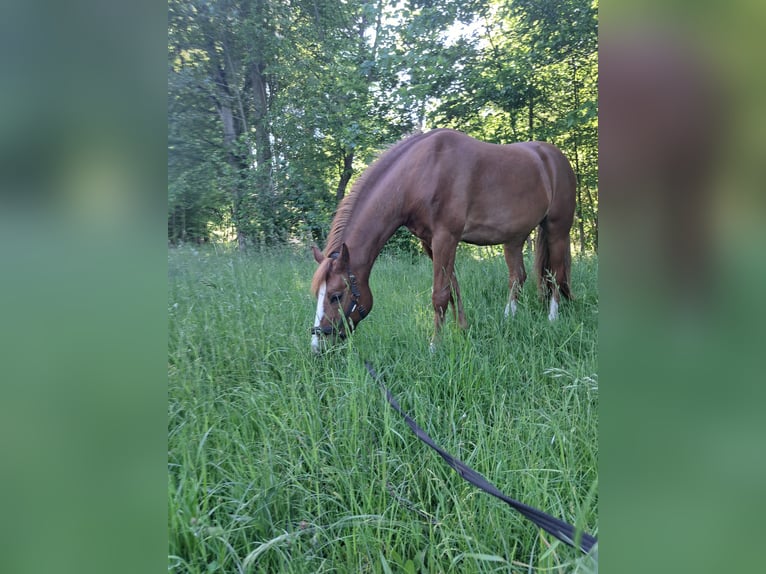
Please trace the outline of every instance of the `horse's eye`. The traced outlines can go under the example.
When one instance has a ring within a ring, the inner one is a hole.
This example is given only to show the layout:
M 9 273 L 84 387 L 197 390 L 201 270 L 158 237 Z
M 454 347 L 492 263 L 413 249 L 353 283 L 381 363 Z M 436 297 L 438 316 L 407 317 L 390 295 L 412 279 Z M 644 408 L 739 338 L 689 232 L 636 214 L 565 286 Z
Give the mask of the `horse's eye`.
M 340 303 L 342 298 L 342 294 L 340 293 L 335 293 L 330 296 L 329 300 L 331 304 L 338 304 Z

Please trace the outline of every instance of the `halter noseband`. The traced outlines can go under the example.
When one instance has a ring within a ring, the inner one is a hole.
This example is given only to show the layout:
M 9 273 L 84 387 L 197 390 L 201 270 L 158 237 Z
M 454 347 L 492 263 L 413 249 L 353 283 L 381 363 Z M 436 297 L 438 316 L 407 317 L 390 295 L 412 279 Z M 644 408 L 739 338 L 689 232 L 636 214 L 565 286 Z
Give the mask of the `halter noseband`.
M 360 316 L 360 320 L 365 318 L 367 314 L 367 309 L 358 301 L 361 296 L 357 283 L 357 279 L 354 273 L 348 267 L 346 271 L 349 278 L 349 286 L 351 293 L 351 300 L 348 307 L 344 312 L 345 317 L 347 320 L 354 311 L 358 311 Z M 324 332 L 320 327 L 312 327 L 311 334 L 329 334 L 328 332 Z M 339 252 L 333 252 L 329 257 L 335 260 L 339 257 Z

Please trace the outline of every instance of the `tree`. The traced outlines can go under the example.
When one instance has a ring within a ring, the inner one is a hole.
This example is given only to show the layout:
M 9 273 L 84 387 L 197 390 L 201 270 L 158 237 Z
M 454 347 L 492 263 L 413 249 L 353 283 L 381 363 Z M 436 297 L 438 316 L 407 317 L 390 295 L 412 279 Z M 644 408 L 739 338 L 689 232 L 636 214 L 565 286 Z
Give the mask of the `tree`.
M 570 157 L 578 176 L 577 234 L 582 251 L 597 246 L 597 4 L 582 0 L 469 0 L 428 0 L 348 2 L 341 0 L 169 0 L 169 239 L 190 241 L 210 228 L 231 225 L 240 245 L 281 243 L 292 237 L 321 241 L 338 201 L 347 194 L 355 176 L 373 159 L 376 152 L 417 128 L 454 127 L 486 141 L 502 143 L 535 138 L 554 142 Z
M 597 247 L 597 2 L 578 0 L 516 0 L 483 4 L 475 11 L 474 36 L 455 43 L 438 55 L 448 58 L 446 66 L 430 66 L 432 70 L 444 70 L 432 78 L 425 92 L 436 95 L 429 118 L 431 124 L 454 127 L 486 140 L 500 143 L 536 139 L 549 141 L 561 147 L 572 163 L 578 178 L 577 232 L 581 251 Z

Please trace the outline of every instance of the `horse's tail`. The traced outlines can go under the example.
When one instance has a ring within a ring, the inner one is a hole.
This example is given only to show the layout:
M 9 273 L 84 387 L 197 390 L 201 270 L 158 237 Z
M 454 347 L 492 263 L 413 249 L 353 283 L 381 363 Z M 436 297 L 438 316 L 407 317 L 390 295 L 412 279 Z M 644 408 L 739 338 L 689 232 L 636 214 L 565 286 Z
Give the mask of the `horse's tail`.
M 535 249 L 535 270 L 540 293 L 547 300 L 551 296 L 555 289 L 558 289 L 559 293 L 569 300 L 574 299 L 570 287 L 571 255 L 568 231 L 565 239 L 552 237 L 549 227 L 549 220 L 547 215 L 538 225 Z

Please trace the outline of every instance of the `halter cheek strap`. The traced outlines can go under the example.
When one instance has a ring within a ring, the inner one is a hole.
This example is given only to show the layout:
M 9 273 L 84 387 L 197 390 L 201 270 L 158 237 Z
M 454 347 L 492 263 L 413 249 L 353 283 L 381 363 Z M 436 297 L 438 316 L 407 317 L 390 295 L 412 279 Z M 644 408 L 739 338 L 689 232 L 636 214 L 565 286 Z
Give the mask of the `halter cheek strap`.
M 356 276 L 348 269 L 348 273 L 352 297 L 350 303 L 349 308 L 345 313 L 346 317 L 348 317 L 355 311 L 359 311 L 360 319 L 364 319 L 367 314 L 367 311 L 364 306 L 359 303 L 359 299 L 361 295 L 356 282 Z
M 354 273 L 349 269 L 346 270 L 349 278 L 349 285 L 352 297 L 348 307 L 344 312 L 347 319 L 354 311 L 358 311 L 360 318 L 360 320 L 365 318 L 368 312 L 364 306 L 358 302 L 361 295 L 357 283 L 357 279 Z M 339 252 L 334 252 L 330 254 L 330 258 L 337 259 L 339 255 Z

